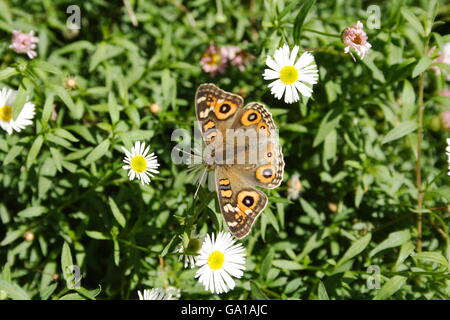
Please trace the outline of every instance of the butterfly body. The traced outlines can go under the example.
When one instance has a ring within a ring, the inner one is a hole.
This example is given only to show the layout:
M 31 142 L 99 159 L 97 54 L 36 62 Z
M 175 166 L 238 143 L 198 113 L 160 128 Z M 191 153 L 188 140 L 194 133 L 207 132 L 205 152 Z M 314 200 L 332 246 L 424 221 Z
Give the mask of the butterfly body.
M 221 90 L 213 84 L 201 84 L 197 90 L 196 97 L 196 113 L 202 135 L 206 145 L 204 156 L 207 166 L 215 172 L 215 186 L 222 214 L 231 233 L 238 238 L 243 238 L 249 233 L 255 220 L 267 205 L 268 200 L 266 194 L 254 187 L 271 188 L 278 187 L 282 180 L 284 171 L 284 162 L 281 148 L 278 138 L 275 124 L 270 113 L 264 105 L 254 102 L 244 105 L 243 98 L 238 95 Z

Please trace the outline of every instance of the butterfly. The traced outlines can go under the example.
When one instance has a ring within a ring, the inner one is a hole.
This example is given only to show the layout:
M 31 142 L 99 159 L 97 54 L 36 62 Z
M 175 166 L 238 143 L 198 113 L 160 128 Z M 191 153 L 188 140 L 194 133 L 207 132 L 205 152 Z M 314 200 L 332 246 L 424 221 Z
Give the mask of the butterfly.
M 252 102 L 244 106 L 244 99 L 240 96 L 223 90 L 212 84 L 207 83 L 199 86 L 195 95 L 196 114 L 202 136 L 206 146 L 206 162 L 214 172 L 215 185 L 221 211 L 225 221 L 232 235 L 239 239 L 248 235 L 256 219 L 267 205 L 268 199 L 265 193 L 255 187 L 272 189 L 278 187 L 282 181 L 285 166 L 281 147 L 278 139 L 276 127 L 271 114 L 263 104 L 256 102 Z

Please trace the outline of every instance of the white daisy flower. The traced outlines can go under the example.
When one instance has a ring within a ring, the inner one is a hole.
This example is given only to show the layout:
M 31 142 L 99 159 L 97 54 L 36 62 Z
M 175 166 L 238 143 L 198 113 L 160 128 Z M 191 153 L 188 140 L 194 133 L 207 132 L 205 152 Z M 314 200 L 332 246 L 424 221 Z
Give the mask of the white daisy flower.
M 277 49 L 273 57 L 268 56 L 266 60 L 266 64 L 269 68 L 264 71 L 263 76 L 265 80 L 276 80 L 270 83 L 268 87 L 271 88 L 271 92 L 276 98 L 281 100 L 284 94 L 284 101 L 287 103 L 293 103 L 299 101 L 299 97 L 298 90 L 302 96 L 310 97 L 312 93 L 312 89 L 304 84 L 306 83 L 312 85 L 318 83 L 318 70 L 311 53 L 305 51 L 296 62 L 299 47 L 295 45 L 291 53 L 287 43 L 281 48 Z
M 157 160 L 157 156 L 153 153 L 147 155 L 149 151 L 150 145 L 146 149 L 144 142 L 137 141 L 132 148 L 130 152 L 122 146 L 122 149 L 126 155 L 125 159 L 123 160 L 125 164 L 122 168 L 129 171 L 128 175 L 131 181 L 136 177 L 140 180 L 143 185 L 148 184 L 151 180 L 149 178 L 155 176 L 151 173 L 160 173 L 156 170 L 159 166 Z
M 13 119 L 13 105 L 16 99 L 17 91 L 9 89 L 3 88 L 0 92 L 0 127 L 4 130 L 10 135 L 14 130 L 19 132 L 27 126 L 33 123 L 31 120 L 34 118 L 35 112 L 35 105 L 30 102 L 26 102 L 18 115 L 16 119 Z
M 172 293 L 166 291 L 166 290 L 159 288 L 155 288 L 150 290 L 148 289 L 143 290 L 143 294 L 142 292 L 138 290 L 139 301 L 140 300 L 178 300 L 172 294 Z
M 176 251 L 176 252 L 181 254 L 180 255 L 179 260 L 184 260 L 184 268 L 194 268 L 196 264 L 198 254 L 201 248 L 202 239 L 200 237 L 196 236 L 191 236 L 189 240 L 189 242 L 186 248 L 184 248 L 183 243 L 181 243 Z
M 447 142 L 446 153 L 448 160 L 448 167 L 449 165 L 448 170 L 449 170 L 448 173 L 449 177 L 450 175 L 450 138 L 447 138 Z
M 199 278 L 199 282 L 205 286 L 205 289 L 218 294 L 229 291 L 235 287 L 235 282 L 232 277 L 239 278 L 243 275 L 243 270 L 245 270 L 245 250 L 241 244 L 236 244 L 230 233 L 219 232 L 215 241 L 213 234 L 211 238 L 208 234 L 203 243 L 197 262 L 197 266 L 201 267 L 196 273 L 195 278 Z

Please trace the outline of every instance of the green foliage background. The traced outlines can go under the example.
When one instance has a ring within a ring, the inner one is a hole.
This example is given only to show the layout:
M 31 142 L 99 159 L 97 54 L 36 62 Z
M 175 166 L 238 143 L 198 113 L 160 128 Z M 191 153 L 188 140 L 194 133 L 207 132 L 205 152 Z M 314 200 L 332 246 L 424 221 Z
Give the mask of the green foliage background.
M 446 85 L 444 73 L 438 74 L 430 67 L 439 50 L 450 38 L 447 34 L 450 8 L 449 2 L 421 1 L 317 1 L 303 20 L 309 1 L 160 1 L 62 1 L 0 0 L 0 86 L 19 89 L 19 98 L 28 95 L 38 108 L 34 124 L 21 133 L 0 134 L 0 299 L 137 299 L 137 289 L 174 286 L 181 289 L 181 299 L 446 299 L 450 297 L 448 183 L 444 133 L 438 114 L 450 105 L 450 99 L 439 95 Z M 211 295 L 194 279 L 195 269 L 185 269 L 173 251 L 192 230 L 202 234 L 220 231 L 222 222 L 215 194 L 202 188 L 199 199 L 193 200 L 195 188 L 187 177 L 186 166 L 172 164 L 170 135 L 176 127 L 193 131 L 195 89 L 203 82 L 212 82 L 224 89 L 267 104 L 277 122 L 286 163 L 284 184 L 269 193 L 269 205 L 245 241 L 248 269 L 229 294 Z M 312 99 L 289 105 L 274 99 L 262 77 L 266 56 L 285 43 L 313 51 L 321 75 Z M 146 140 L 159 158 L 161 172 L 147 187 L 127 180 L 127 172 L 121 169 L 124 154 L 119 147 L 130 147 L 135 140 Z M 257 57 L 244 73 L 230 67 L 225 74 L 212 77 L 202 71 L 199 60 L 211 41 L 218 45 L 238 45 Z M 345 27 L 360 20 L 365 24 L 372 50 L 362 62 L 344 54 L 341 39 L 327 34 L 339 35 Z M 13 29 L 35 30 L 40 39 L 37 59 L 31 61 L 8 48 Z M 416 160 L 419 126 L 419 109 L 423 98 L 424 114 L 421 172 L 424 198 L 422 209 L 418 203 Z M 83 276 L 80 289 L 67 289 L 63 269 L 71 264 L 79 265 Z M 81 6 L 82 29 L 75 33 L 66 28 L 67 6 L 74 4 Z M 287 180 L 295 173 L 299 173 L 303 188 L 299 200 L 286 200 Z M 374 4 L 380 7 L 381 29 L 367 29 L 367 7 Z M 370 289 L 367 285 L 371 264 L 380 268 L 381 289 Z M 77 88 L 69 90 L 62 85 L 68 76 L 76 76 Z M 129 4 L 138 19 L 135 27 L 124 4 Z M 158 115 L 150 112 L 149 105 L 156 102 L 162 109 Z M 418 211 L 423 219 L 422 241 L 418 231 Z M 34 232 L 34 241 L 27 241 L 23 236 L 26 231 Z M 428 48 L 438 47 L 433 56 L 428 56 Z M 58 115 L 51 121 L 53 105 Z

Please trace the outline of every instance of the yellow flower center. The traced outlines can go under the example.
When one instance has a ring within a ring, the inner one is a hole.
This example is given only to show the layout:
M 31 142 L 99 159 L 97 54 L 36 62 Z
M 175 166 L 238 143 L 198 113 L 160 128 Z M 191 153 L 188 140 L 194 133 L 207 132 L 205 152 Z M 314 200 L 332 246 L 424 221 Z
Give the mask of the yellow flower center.
M 2 107 L 0 107 L 0 120 L 5 121 L 11 121 L 12 119 L 12 108 L 13 107 L 6 105 Z
M 298 80 L 298 75 L 299 77 L 298 70 L 293 66 L 284 66 L 280 71 L 280 79 L 282 83 L 288 85 L 292 84 Z
M 221 59 L 221 55 L 218 53 L 206 53 L 205 56 L 209 58 L 209 61 L 206 63 L 209 65 L 215 66 L 218 65 Z
M 131 166 L 134 171 L 138 173 L 141 173 L 146 171 L 147 167 L 147 160 L 142 156 L 140 155 L 136 155 L 138 156 L 134 156 L 131 161 Z
M 208 259 L 208 263 L 209 267 L 213 270 L 216 270 L 221 269 L 224 263 L 225 257 L 223 253 L 219 251 L 216 250 L 209 255 Z

